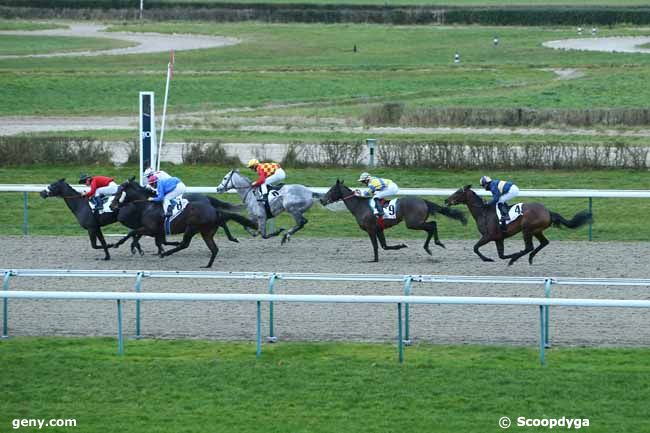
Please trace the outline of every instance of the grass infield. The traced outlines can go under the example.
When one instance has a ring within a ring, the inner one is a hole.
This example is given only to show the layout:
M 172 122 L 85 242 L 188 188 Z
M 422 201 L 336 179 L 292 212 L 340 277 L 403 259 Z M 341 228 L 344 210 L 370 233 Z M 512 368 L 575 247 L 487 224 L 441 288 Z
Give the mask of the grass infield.
M 115 338 L 16 338 L 0 343 L 0 353 L 4 371 L 0 378 L 0 386 L 3 390 L 0 430 L 11 431 L 13 418 L 77 419 L 75 429 L 47 429 L 53 432 L 209 432 L 499 432 L 498 420 L 503 416 L 511 417 L 514 430 L 517 417 L 589 419 L 589 432 L 626 433 L 647 431 L 647 402 L 650 398 L 648 349 L 554 349 L 547 352 L 548 366 L 541 368 L 535 348 L 487 346 L 449 346 L 415 345 L 406 350 L 406 363 L 398 364 L 395 344 L 303 343 L 283 343 L 265 346 L 261 359 L 256 359 L 254 343 L 154 340 L 127 341 L 125 356 L 116 356 Z M 527 428 L 534 432 L 548 429 Z

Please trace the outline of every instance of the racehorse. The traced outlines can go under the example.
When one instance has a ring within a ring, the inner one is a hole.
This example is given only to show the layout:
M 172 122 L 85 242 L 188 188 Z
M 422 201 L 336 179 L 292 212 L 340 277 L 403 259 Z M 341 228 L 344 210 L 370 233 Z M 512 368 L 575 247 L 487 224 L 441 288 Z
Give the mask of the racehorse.
M 285 229 L 281 228 L 274 232 L 267 234 L 266 229 L 267 218 L 276 216 L 286 210 L 294 218 L 296 225 L 287 231 L 282 238 L 281 244 L 289 241 L 292 235 L 304 227 L 308 220 L 304 217 L 304 213 L 311 208 L 315 197 L 311 190 L 304 186 L 296 184 L 284 185 L 278 190 L 274 191 L 269 188 L 269 205 L 271 213 L 268 217 L 264 204 L 258 200 L 253 191 L 254 187 L 251 185 L 251 181 L 237 170 L 233 169 L 225 175 L 223 179 L 216 189 L 217 193 L 222 193 L 234 188 L 238 192 L 243 202 L 247 207 L 250 218 L 256 222 L 264 239 L 279 235 Z
M 107 244 L 101 230 L 103 226 L 115 223 L 118 219 L 118 212 L 102 213 L 95 216 L 89 205 L 87 200 L 77 191 L 73 188 L 62 178 L 50 185 L 40 192 L 40 196 L 44 199 L 58 196 L 63 198 L 66 204 L 75 216 L 81 227 L 87 230 L 90 238 L 92 249 L 103 249 L 105 253 L 104 260 L 110 260 L 109 248 L 113 248 L 114 244 Z M 117 243 L 121 244 L 130 238 L 133 238 L 131 249 L 132 253 L 136 248 L 142 255 L 143 253 L 138 242 L 138 238 L 133 231 L 128 234 Z M 97 239 L 100 243 L 100 246 L 97 245 Z
M 461 211 L 440 206 L 432 202 L 416 197 L 405 197 L 399 198 L 399 203 L 396 210 L 394 219 L 383 219 L 383 226 L 379 226 L 378 221 L 368 203 L 369 199 L 357 195 L 341 181 L 337 179 L 336 184 L 330 188 L 321 199 L 321 204 L 326 205 L 343 199 L 347 208 L 355 217 L 360 228 L 368 233 L 373 247 L 374 255 L 374 262 L 378 262 L 378 240 L 383 250 L 395 250 L 408 247 L 404 244 L 394 245 L 387 245 L 383 229 L 399 224 L 403 219 L 408 229 L 427 231 L 428 235 L 423 248 L 428 254 L 432 255 L 429 245 L 432 236 L 436 245 L 445 248 L 444 244 L 439 240 L 436 221 L 427 221 L 428 216 L 439 213 L 449 218 L 460 221 L 464 225 L 468 224 L 466 218 Z
M 571 220 L 567 220 L 557 213 L 548 210 L 540 203 L 524 203 L 519 211 L 520 216 L 506 226 L 506 230 L 502 232 L 496 213 L 495 206 L 486 206 L 481 198 L 471 189 L 471 185 L 466 185 L 448 197 L 444 202 L 449 205 L 465 203 L 476 222 L 478 229 L 482 236 L 473 248 L 474 252 L 484 261 L 490 262 L 494 260 L 481 254 L 478 248 L 492 241 L 496 243 L 498 255 L 500 259 L 510 259 L 509 266 L 523 256 L 530 253 L 528 260 L 532 264 L 534 256 L 549 243 L 548 239 L 544 236 L 543 231 L 552 225 L 557 226 L 563 225 L 572 229 L 577 228 L 592 221 L 592 214 L 587 211 L 578 212 Z M 508 255 L 504 255 L 504 240 L 522 231 L 525 244 L 524 250 Z M 540 244 L 534 249 L 532 240 L 533 236 L 539 240 Z
M 136 202 L 126 203 L 124 201 L 120 207 L 119 200 L 113 200 L 110 207 L 116 211 L 119 209 L 118 221 L 130 229 L 136 230 L 141 227 L 142 211 L 144 207 L 138 206 Z M 218 211 L 238 211 L 239 207 L 202 194 L 190 193 L 182 196 L 191 202 L 204 202 L 210 204 Z M 179 246 L 180 242 L 167 241 L 166 237 L 163 232 L 163 239 L 161 245 L 158 245 L 158 256 L 164 252 L 162 245 L 166 245 Z M 222 226 L 228 239 L 233 242 L 239 242 L 232 235 L 225 221 Z M 156 194 L 152 189 L 142 188 L 142 194 L 141 201 L 144 201 L 148 195 L 152 196 Z M 120 241 L 113 246 L 117 248 L 124 242 Z M 134 181 L 136 176 L 132 176 L 128 181 Z M 137 235 L 138 239 L 142 235 Z
M 225 209 L 235 209 L 236 206 L 208 197 L 204 200 L 190 201 L 177 217 L 170 222 L 170 232 L 174 234 L 183 233 L 183 239 L 176 247 L 166 251 L 162 251 L 162 246 L 165 242 L 165 231 L 163 226 L 164 214 L 160 203 L 150 202 L 149 199 L 153 192 L 141 186 L 132 178 L 119 186 L 111 206 L 120 207 L 128 203 L 134 203 L 140 215 L 140 226 L 135 232 L 140 235 L 154 236 L 160 257 L 166 257 L 189 246 L 192 238 L 199 232 L 211 252 L 211 256 L 206 268 L 211 267 L 218 252 L 218 248 L 214 240 L 214 235 L 220 226 L 224 226 L 226 221 L 232 219 L 239 223 L 244 227 L 258 229 L 255 223 L 237 214 L 219 211 L 215 206 Z

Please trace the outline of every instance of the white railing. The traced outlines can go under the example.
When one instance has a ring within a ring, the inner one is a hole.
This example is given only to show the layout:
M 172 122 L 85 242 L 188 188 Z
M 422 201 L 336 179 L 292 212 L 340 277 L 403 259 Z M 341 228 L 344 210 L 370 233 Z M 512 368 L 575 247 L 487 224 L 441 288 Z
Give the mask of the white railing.
M 0 269 L 3 279 L 3 294 L 8 292 L 11 279 L 16 277 L 59 278 L 123 278 L 134 279 L 134 293 L 120 292 L 124 300 L 135 300 L 135 336 L 141 338 L 140 301 L 156 294 L 140 297 L 144 278 L 162 279 L 213 279 L 262 280 L 268 283 L 266 289 L 268 296 L 274 296 L 278 281 L 329 281 L 352 282 L 396 282 L 402 284 L 404 311 L 403 334 L 400 330 L 400 337 L 404 344 L 410 344 L 409 315 L 409 308 L 410 300 L 423 297 L 411 296 L 413 283 L 489 284 L 494 285 L 538 285 L 543 287 L 545 299 L 553 302 L 544 304 L 542 323 L 544 328 L 541 332 L 544 347 L 550 347 L 549 330 L 549 307 L 556 301 L 563 302 L 567 299 L 551 299 L 551 289 L 552 285 L 583 286 L 641 286 L 650 287 L 650 279 L 626 278 L 584 278 L 562 277 L 515 277 L 432 275 L 368 274 L 299 273 L 192 271 L 108 270 L 67 270 L 45 269 Z M 273 302 L 277 298 L 266 298 L 269 303 L 269 342 L 277 341 L 274 331 L 274 311 Z M 3 337 L 8 337 L 8 296 L 3 301 Z M 492 299 L 489 305 L 499 305 L 500 300 L 509 298 L 470 298 L 474 300 L 467 303 L 483 303 L 483 300 Z M 227 300 L 220 294 L 202 294 L 197 297 L 208 296 L 205 300 Z M 186 294 L 167 294 L 175 300 L 189 300 L 182 297 Z M 77 296 L 65 294 L 75 292 L 50 292 L 59 294 L 60 299 Z M 600 306 L 601 300 L 580 300 L 583 301 L 595 301 L 586 306 Z M 116 292 L 106 292 L 109 300 Z M 540 298 L 512 298 L 521 300 L 534 299 Z M 392 297 L 381 296 L 380 299 L 387 299 Z M 453 297 L 441 297 L 445 299 L 457 299 Z M 137 295 L 132 298 L 125 295 Z M 374 297 L 363 297 L 367 300 Z M 350 299 L 342 295 L 342 299 Z
M 646 300 L 582 299 L 560 299 L 505 297 L 457 297 L 435 296 L 371 296 L 349 295 L 283 295 L 261 294 L 218 294 L 196 293 L 151 293 L 48 291 L 5 291 L 0 292 L 0 297 L 7 299 L 89 300 L 102 300 L 117 301 L 117 311 L 118 354 L 122 355 L 124 351 L 122 317 L 122 301 L 186 301 L 219 302 L 256 302 L 256 355 L 261 357 L 261 302 L 314 303 L 343 303 L 396 304 L 398 308 L 398 324 L 397 341 L 400 363 L 404 358 L 404 349 L 402 311 L 402 304 L 474 305 L 539 306 L 540 334 L 539 344 L 541 365 L 545 365 L 545 312 L 548 307 L 587 307 L 650 308 L 650 301 Z

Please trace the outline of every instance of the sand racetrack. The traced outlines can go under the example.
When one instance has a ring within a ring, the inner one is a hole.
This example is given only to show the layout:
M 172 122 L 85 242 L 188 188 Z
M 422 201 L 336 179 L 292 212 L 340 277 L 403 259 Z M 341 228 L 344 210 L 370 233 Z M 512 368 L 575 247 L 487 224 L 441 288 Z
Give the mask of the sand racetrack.
M 409 249 L 381 253 L 379 264 L 369 263 L 369 242 L 365 239 L 312 239 L 297 237 L 281 249 L 278 240 L 242 239 L 238 245 L 219 238 L 220 251 L 213 269 L 225 271 L 368 273 L 601 277 L 625 277 L 648 278 L 647 259 L 650 255 L 650 243 L 552 242 L 537 258 L 533 267 L 523 260 L 508 269 L 505 262 L 483 263 L 472 253 L 470 241 L 447 241 L 447 250 L 436 248 L 433 259 L 422 250 L 420 240 L 408 240 Z M 148 254 L 142 257 L 131 255 L 126 247 L 113 251 L 113 259 L 108 262 L 97 260 L 103 253 L 91 250 L 87 239 L 82 237 L 0 236 L 1 251 L 0 268 L 183 270 L 198 271 L 208 260 L 207 250 L 199 238 L 185 251 L 164 260 L 150 254 L 154 249 L 152 240 L 142 242 Z M 411 306 L 411 331 L 413 340 L 444 343 L 537 344 L 538 316 L 536 307 L 468 306 Z M 276 334 L 283 340 L 391 341 L 396 335 L 396 307 L 383 305 L 306 304 L 277 304 L 275 315 Z M 215 303 L 149 302 L 142 305 L 143 335 L 162 338 L 203 338 L 227 340 L 253 340 L 255 331 L 255 308 L 253 303 Z M 551 339 L 557 345 L 650 346 L 650 311 L 633 309 L 558 308 L 551 310 Z M 10 300 L 10 335 L 116 335 L 115 306 L 111 302 Z M 197 280 L 145 280 L 142 291 L 175 292 L 263 293 L 268 289 L 265 281 Z M 112 290 L 132 291 L 134 286 L 130 279 L 14 278 L 9 287 L 14 290 Z M 275 293 L 315 294 L 402 294 L 401 283 L 368 284 L 279 281 Z M 543 296 L 543 288 L 535 286 L 437 285 L 414 284 L 414 294 L 473 296 Z M 557 286 L 553 296 L 581 298 L 650 299 L 648 287 L 579 287 Z M 134 303 L 127 303 L 125 310 L 125 331 L 130 334 L 134 331 Z M 520 247 L 520 241 L 513 240 L 506 244 L 507 252 Z M 268 316 L 265 306 L 263 331 L 267 336 Z M 487 246 L 485 252 L 496 257 L 493 246 Z

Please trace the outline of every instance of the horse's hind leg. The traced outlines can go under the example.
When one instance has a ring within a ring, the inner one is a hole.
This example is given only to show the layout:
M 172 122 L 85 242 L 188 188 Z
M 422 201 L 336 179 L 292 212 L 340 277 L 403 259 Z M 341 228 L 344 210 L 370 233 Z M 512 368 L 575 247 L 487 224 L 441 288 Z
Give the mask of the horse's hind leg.
M 524 229 L 523 233 L 525 245 L 525 249 L 517 253 L 513 254 L 508 264 L 509 267 L 520 258 L 525 255 L 534 250 L 534 246 L 533 248 L 532 234 Z
M 544 236 L 542 232 L 533 235 L 539 240 L 540 244 L 530 253 L 529 258 L 529 264 L 531 264 L 532 266 L 534 256 L 542 249 L 549 244 L 549 243 L 548 239 Z
M 420 224 L 412 226 L 406 225 L 410 229 L 427 231 L 427 237 L 425 243 L 423 247 L 426 252 L 430 255 L 432 255 L 429 245 L 432 237 L 434 238 L 434 243 L 442 247 L 442 248 L 446 248 L 444 244 L 439 240 L 437 228 L 437 223 L 434 221 L 425 222 Z
M 205 243 L 211 251 L 211 257 L 208 264 L 204 267 L 209 269 L 212 265 L 218 253 L 218 247 L 213 239 L 217 229 L 213 228 L 208 231 L 201 231 L 201 235 Z
M 302 214 L 297 213 L 292 215 L 296 223 L 296 225 L 287 231 L 284 235 L 282 239 L 281 244 L 282 245 L 289 241 L 292 235 L 303 228 L 308 221 Z
M 403 248 L 407 248 L 407 245 L 403 244 L 396 245 L 390 246 L 392 245 L 387 245 L 385 237 L 383 230 L 378 230 L 377 233 L 377 237 L 382 247 L 382 249 L 387 250 L 398 250 Z
M 510 254 L 508 255 L 504 254 L 504 239 L 498 239 L 500 240 L 495 240 L 495 243 L 497 248 L 497 252 L 500 259 L 508 259 L 512 258 L 514 254 Z

